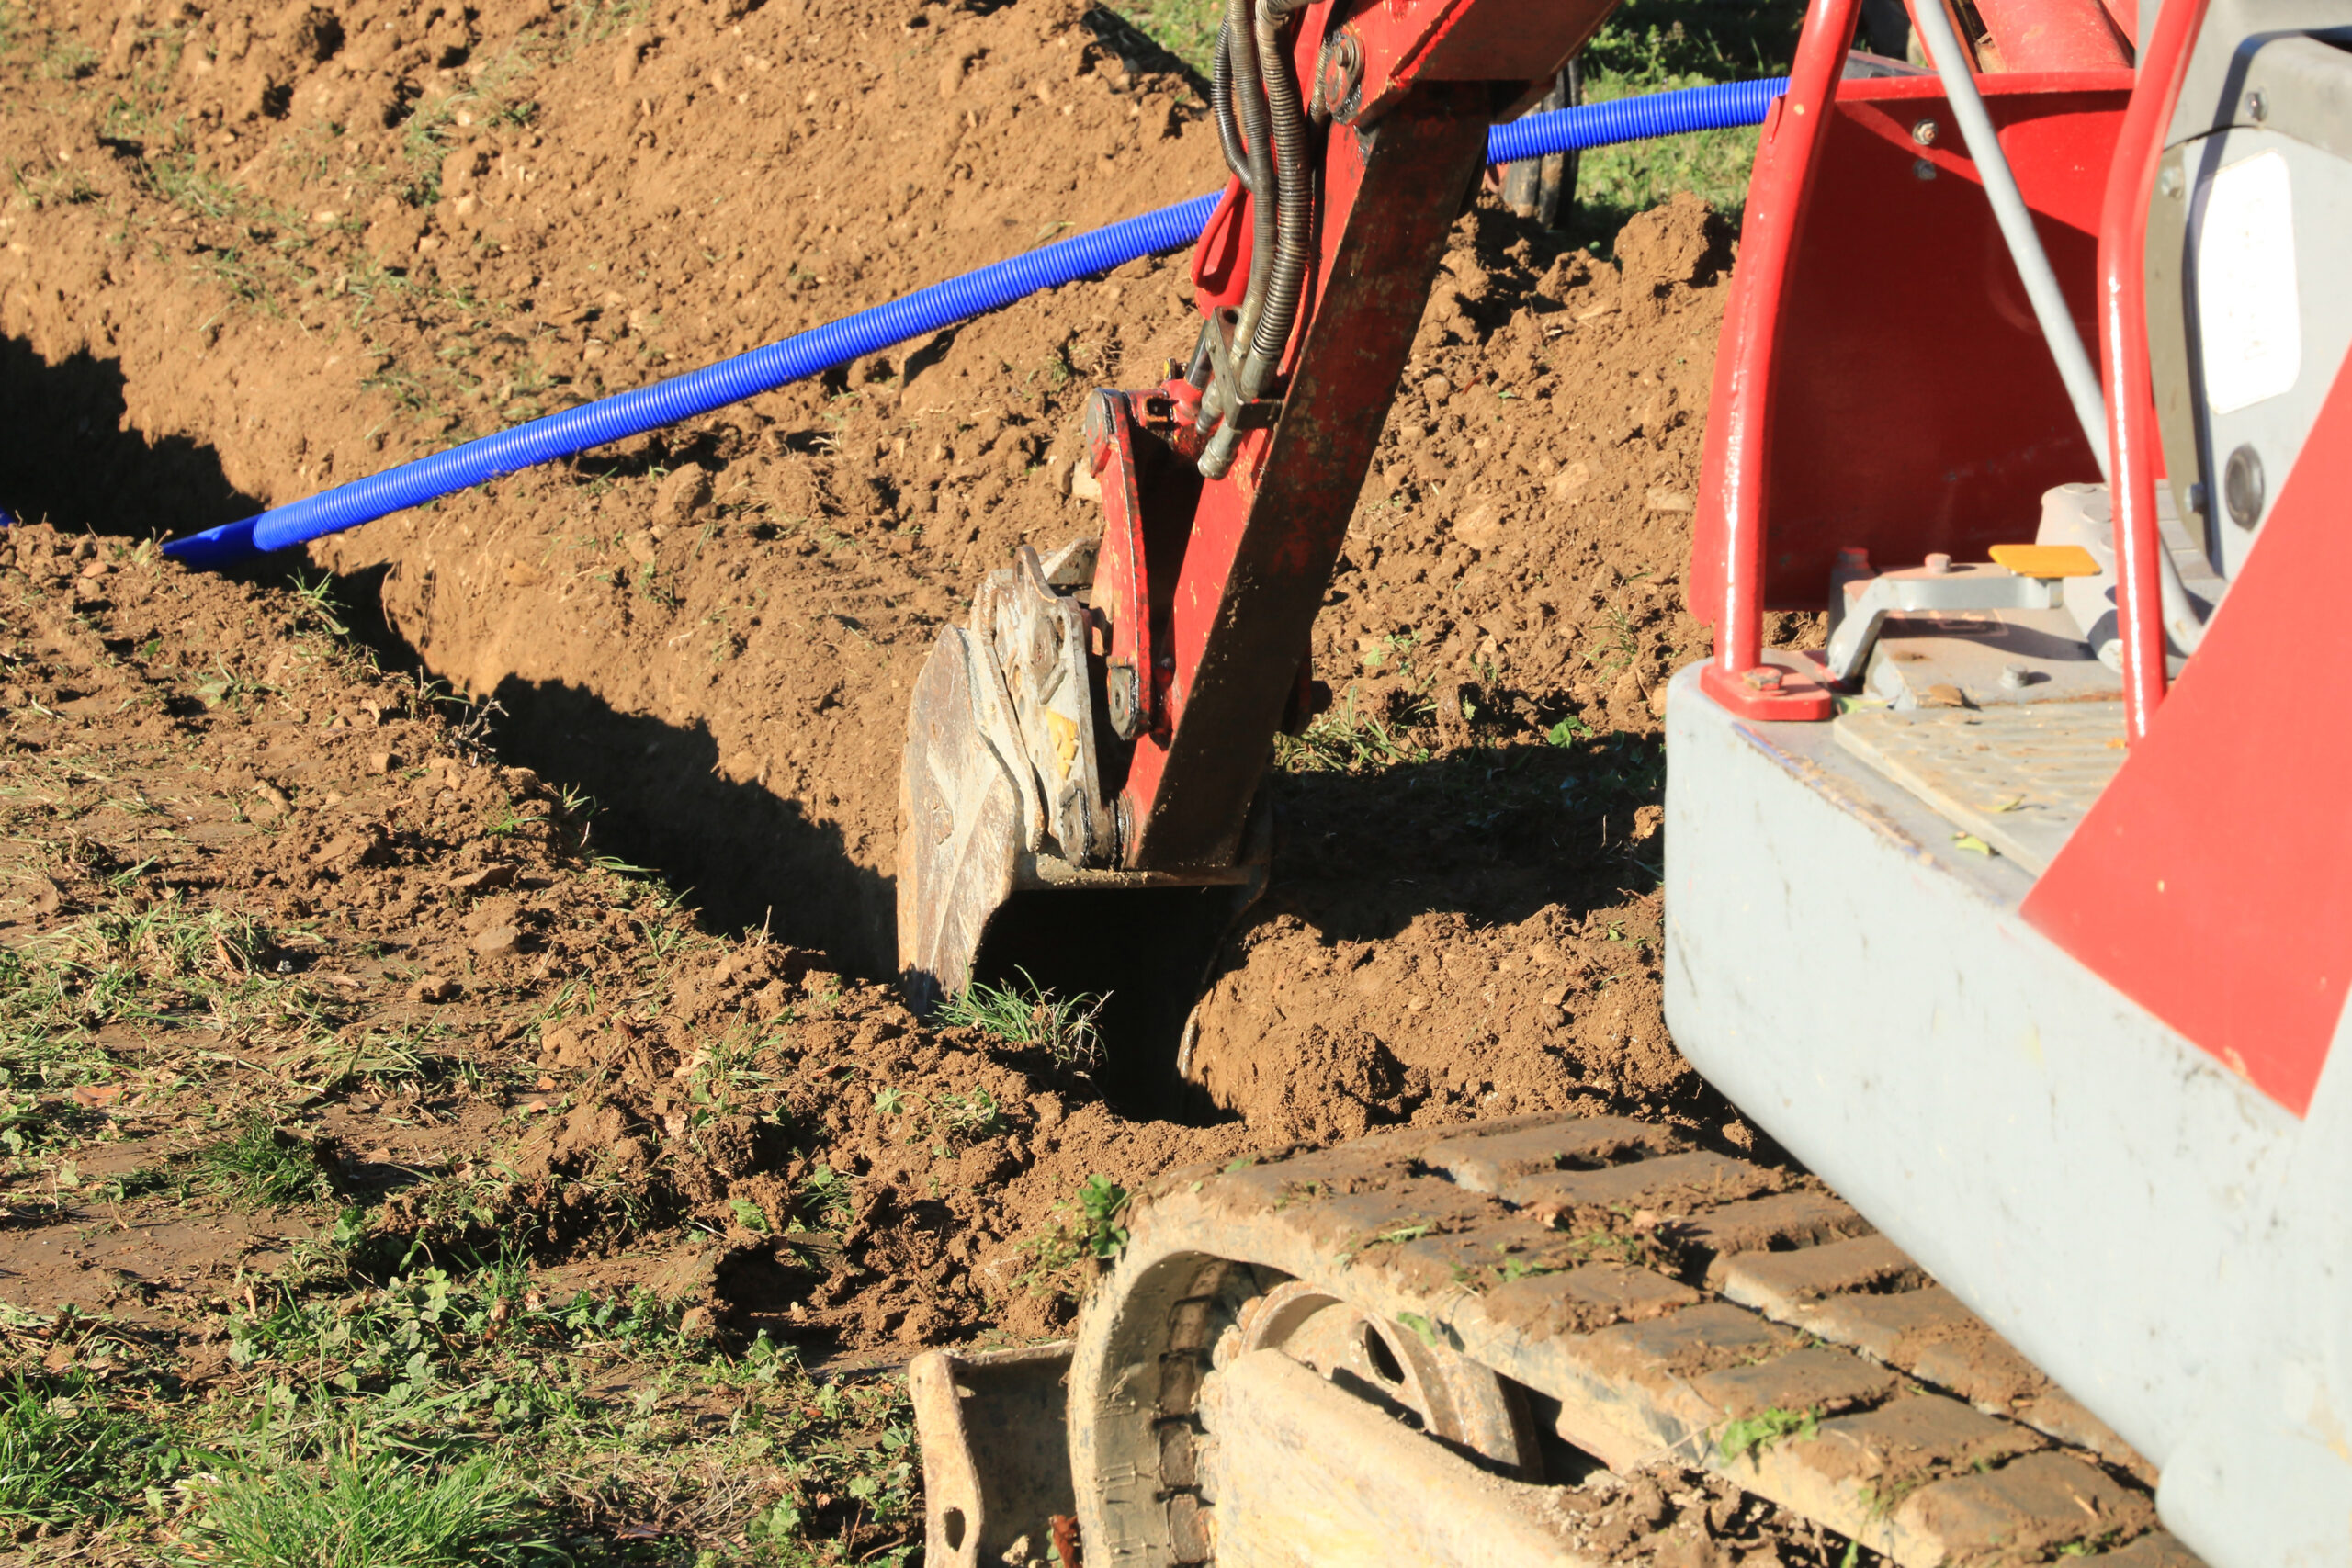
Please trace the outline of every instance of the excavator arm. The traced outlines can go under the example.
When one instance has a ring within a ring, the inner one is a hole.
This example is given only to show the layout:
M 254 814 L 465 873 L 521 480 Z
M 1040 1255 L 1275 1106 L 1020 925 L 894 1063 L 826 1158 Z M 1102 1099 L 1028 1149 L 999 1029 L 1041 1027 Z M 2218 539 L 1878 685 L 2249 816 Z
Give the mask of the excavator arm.
M 1362 6 L 1235 0 L 1220 35 L 1215 107 L 1234 174 L 1193 262 L 1201 335 L 1184 373 L 1145 391 L 1098 390 L 1086 406 L 1084 455 L 1103 497 L 1101 542 L 1045 559 L 1027 550 L 982 587 L 967 625 L 945 629 L 914 692 L 905 762 L 899 910 L 900 965 L 921 1004 L 1017 972 L 1074 990 L 1112 991 L 1125 1044 L 1113 1089 L 1144 1099 L 1170 1087 L 1174 1033 L 1216 942 L 1261 883 L 1267 849 L 1252 811 L 1276 733 L 1305 719 L 1315 692 L 1306 665 L 1309 635 L 1453 223 L 1483 168 L 1488 126 L 1535 100 L 1611 10 L 1613 0 L 1482 0 Z

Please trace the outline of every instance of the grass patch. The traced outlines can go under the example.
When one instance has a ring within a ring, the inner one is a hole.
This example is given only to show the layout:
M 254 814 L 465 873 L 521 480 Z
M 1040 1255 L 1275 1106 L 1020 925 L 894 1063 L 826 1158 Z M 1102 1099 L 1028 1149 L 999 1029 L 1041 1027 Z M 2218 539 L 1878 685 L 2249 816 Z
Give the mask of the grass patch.
M 1020 985 L 975 983 L 961 995 L 949 998 L 940 1009 L 937 1021 L 944 1027 L 974 1027 L 1011 1044 L 1042 1050 L 1060 1067 L 1088 1069 L 1100 1066 L 1103 1047 L 1096 1019 L 1110 997 L 1083 994 L 1063 998 L 1039 985 L 1023 969 Z
M 322 1276 L 311 1286 L 266 1283 L 227 1320 L 235 1398 L 209 1402 L 196 1411 L 228 1457 L 183 1531 L 184 1562 L 280 1568 L 389 1568 L 462 1562 L 650 1562 L 824 1565 L 906 1560 L 916 1513 L 911 1417 L 900 1380 L 851 1384 L 811 1378 L 794 1351 L 760 1337 L 737 1352 L 685 1325 L 679 1309 L 647 1292 L 559 1293 L 536 1287 L 519 1253 L 504 1248 L 469 1271 L 426 1267 L 370 1289 Z
M 35 1526 L 114 1518 L 140 1502 L 147 1486 L 164 1480 L 170 1465 L 155 1434 L 135 1420 L 96 1404 L 96 1395 L 77 1382 L 33 1382 L 21 1376 L 0 1393 L 0 1519 Z
M 411 1455 L 387 1451 L 330 1458 L 315 1469 L 278 1463 L 235 1472 L 212 1493 L 203 1516 L 185 1532 L 184 1563 L 234 1564 L 238 1568 L 514 1568 L 537 1562 L 569 1562 L 557 1547 L 540 1500 L 494 1456 L 481 1455 L 437 1469 L 418 1466 Z
M 1430 754 L 1425 746 L 1406 742 L 1382 718 L 1355 711 L 1352 692 L 1344 706 L 1316 716 L 1299 736 L 1277 736 L 1275 749 L 1276 767 L 1292 773 L 1358 773 L 1381 771 L 1399 764 L 1429 761 Z
M 1225 8 L 1217 0 L 1135 0 L 1116 7 L 1120 14 L 1153 41 L 1205 78 L 1211 74 L 1216 37 Z
M 205 1146 L 195 1156 L 198 1168 L 210 1178 L 213 1184 L 238 1201 L 254 1206 L 284 1207 L 332 1197 L 334 1187 L 322 1146 L 276 1125 L 265 1114 L 250 1116 L 232 1135 Z

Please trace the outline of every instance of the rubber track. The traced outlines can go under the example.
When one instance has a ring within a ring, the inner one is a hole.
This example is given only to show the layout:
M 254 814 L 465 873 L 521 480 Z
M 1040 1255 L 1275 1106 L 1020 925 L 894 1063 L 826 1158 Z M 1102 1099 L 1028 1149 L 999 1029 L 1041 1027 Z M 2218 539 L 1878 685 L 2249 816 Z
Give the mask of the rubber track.
M 1914 1568 L 2086 1559 L 2130 1568 L 2196 1568 L 2198 1561 L 2155 1523 L 2150 1467 L 1820 1184 L 1684 1144 L 1666 1130 L 1618 1118 L 1542 1117 L 1385 1135 L 1275 1162 L 1170 1172 L 1138 1203 L 1129 1262 L 1190 1252 L 1202 1265 L 1171 1310 L 1162 1365 L 1163 1489 L 1177 1562 L 1207 1560 L 1187 1431 L 1219 1306 L 1230 1308 L 1236 1261 L 1305 1278 L 1388 1318 L 1416 1313 L 1457 1348 L 1534 1391 L 1561 1437 L 1623 1473 L 1663 1461 L 1705 1470 Z M 1739 1438 L 1775 1426 L 1796 1428 L 1747 1446 Z

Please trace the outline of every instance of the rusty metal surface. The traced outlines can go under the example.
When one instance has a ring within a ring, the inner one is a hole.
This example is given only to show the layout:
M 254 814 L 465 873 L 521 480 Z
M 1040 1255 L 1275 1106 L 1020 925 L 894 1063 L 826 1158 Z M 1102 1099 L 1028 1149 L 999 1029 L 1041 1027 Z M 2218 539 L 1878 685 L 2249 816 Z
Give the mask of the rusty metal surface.
M 909 1364 L 908 1378 L 922 1461 L 927 1562 L 933 1568 L 986 1568 L 1051 1561 L 1052 1519 L 1075 1513 L 1065 1440 L 1065 1389 L 1070 1346 L 1062 1342 L 1032 1348 L 975 1353 L 925 1352 Z
M 927 1010 L 966 985 L 985 924 L 1012 889 L 1015 865 L 1034 807 L 1014 770 L 989 734 L 979 703 L 995 675 L 983 647 L 962 626 L 944 628 L 914 686 L 902 764 L 900 800 L 901 840 L 896 889 L 899 951 L 902 977 L 917 1010 Z
M 1351 513 L 1460 201 L 1483 164 L 1489 101 L 1484 85 L 1429 87 L 1411 94 L 1371 133 L 1333 130 L 1325 162 L 1326 240 L 1317 273 L 1317 290 L 1275 430 L 1250 436 L 1227 479 L 1204 486 L 1172 603 L 1173 726 L 1164 749 L 1149 737 L 1136 746 L 1125 790 L 1136 825 L 1128 863 L 1159 869 L 1231 861 Z

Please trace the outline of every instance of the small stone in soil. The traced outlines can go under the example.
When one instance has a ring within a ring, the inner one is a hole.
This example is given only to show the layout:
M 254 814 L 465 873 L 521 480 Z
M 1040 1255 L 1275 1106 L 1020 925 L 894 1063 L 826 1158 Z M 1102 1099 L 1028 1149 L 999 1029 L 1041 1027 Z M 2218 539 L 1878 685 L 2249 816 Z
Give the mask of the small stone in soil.
M 484 957 L 496 957 L 512 955 L 520 950 L 521 933 L 514 925 L 501 924 L 489 928 L 473 938 L 470 944 L 476 953 Z

